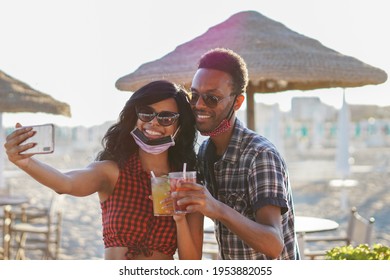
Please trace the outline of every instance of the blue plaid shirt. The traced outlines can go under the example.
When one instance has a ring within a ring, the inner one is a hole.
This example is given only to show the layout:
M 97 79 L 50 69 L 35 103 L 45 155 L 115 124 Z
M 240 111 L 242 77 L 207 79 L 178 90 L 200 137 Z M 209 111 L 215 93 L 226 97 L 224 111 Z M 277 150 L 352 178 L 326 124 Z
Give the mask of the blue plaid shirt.
M 265 138 L 246 128 L 237 118 L 231 140 L 222 158 L 217 158 L 214 143 L 209 139 L 204 141 L 200 147 L 198 154 L 199 160 L 198 165 L 200 178 L 214 197 L 251 220 L 255 221 L 256 210 L 267 205 L 274 205 L 281 208 L 284 247 L 279 259 L 299 259 L 294 227 L 294 214 L 293 201 L 286 164 L 273 144 Z M 270 258 L 263 254 L 256 252 L 220 222 L 215 220 L 215 232 L 219 247 L 219 255 L 220 259 L 254 260 Z

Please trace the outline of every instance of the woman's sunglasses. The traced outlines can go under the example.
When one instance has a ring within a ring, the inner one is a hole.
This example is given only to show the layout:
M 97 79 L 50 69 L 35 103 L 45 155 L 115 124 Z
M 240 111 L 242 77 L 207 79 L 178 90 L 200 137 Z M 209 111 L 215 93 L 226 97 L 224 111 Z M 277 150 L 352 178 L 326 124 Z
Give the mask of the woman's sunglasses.
M 172 112 L 168 111 L 164 111 L 157 113 L 152 110 L 152 109 L 146 107 L 142 107 L 140 108 L 136 108 L 136 113 L 139 119 L 144 122 L 149 122 L 153 120 L 153 119 L 157 117 L 157 119 L 158 123 L 162 126 L 169 126 L 175 123 L 178 119 L 180 115 L 179 113 Z
M 218 97 L 214 95 L 208 94 L 199 94 L 195 92 L 192 92 L 191 95 L 190 104 L 194 106 L 195 105 L 196 105 L 200 97 L 201 97 L 206 106 L 207 106 L 210 108 L 215 108 L 218 104 L 221 101 L 226 98 L 231 97 L 231 94 L 230 96 L 222 97 Z

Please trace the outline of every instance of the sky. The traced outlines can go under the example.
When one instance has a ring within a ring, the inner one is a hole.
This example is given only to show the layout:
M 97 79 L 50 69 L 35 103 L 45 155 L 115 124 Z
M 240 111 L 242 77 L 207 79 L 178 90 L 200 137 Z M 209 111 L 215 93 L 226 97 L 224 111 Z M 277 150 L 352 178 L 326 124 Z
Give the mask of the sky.
M 157 1 L 147 0 L 138 1 L 122 0 L 69 0 L 65 1 L 47 0 L 0 0 L 0 70 L 28 84 L 35 89 L 48 94 L 60 101 L 68 103 L 71 107 L 72 118 L 47 114 L 3 113 L 3 126 L 12 126 L 18 121 L 25 125 L 45 123 L 49 122 L 64 126 L 87 126 L 98 125 L 108 121 L 116 120 L 131 93 L 117 90 L 114 85 L 117 79 L 134 71 L 143 63 L 158 59 L 175 49 L 177 45 L 183 44 L 204 33 L 211 27 L 224 21 L 234 14 L 246 10 L 254 10 L 274 20 L 282 23 L 294 31 L 318 40 L 324 45 L 346 55 L 352 56 L 366 63 L 390 73 L 390 41 L 388 37 L 390 22 L 388 14 L 390 2 L 386 0 L 328 0 L 324 1 L 302 0 L 211 0 L 200 0 L 194 1 L 172 0 Z M 282 110 L 288 110 L 293 96 L 318 96 L 324 102 L 337 108 L 341 107 L 342 89 L 326 89 L 311 91 L 297 91 L 268 95 L 257 95 L 257 100 L 267 104 L 277 103 Z M 390 106 L 390 81 L 380 85 L 346 89 L 346 101 L 351 104 L 376 104 L 382 106 Z

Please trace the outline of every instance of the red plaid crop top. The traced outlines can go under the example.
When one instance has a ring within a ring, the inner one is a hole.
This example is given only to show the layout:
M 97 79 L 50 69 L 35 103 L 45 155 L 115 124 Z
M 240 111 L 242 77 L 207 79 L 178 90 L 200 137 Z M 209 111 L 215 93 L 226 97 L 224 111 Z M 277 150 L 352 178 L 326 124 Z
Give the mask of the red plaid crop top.
M 175 222 L 171 216 L 163 217 L 165 216 L 154 217 L 152 202 L 149 198 L 151 192 L 150 175 L 143 171 L 138 154 L 136 153 L 130 157 L 127 163 L 120 171 L 119 177 L 113 192 L 105 202 L 101 202 L 103 231 L 103 237 L 105 248 L 112 247 L 128 247 L 126 258 L 131 259 L 140 254 L 147 256 L 151 256 L 155 250 L 167 255 L 174 255 L 177 247 L 176 228 Z

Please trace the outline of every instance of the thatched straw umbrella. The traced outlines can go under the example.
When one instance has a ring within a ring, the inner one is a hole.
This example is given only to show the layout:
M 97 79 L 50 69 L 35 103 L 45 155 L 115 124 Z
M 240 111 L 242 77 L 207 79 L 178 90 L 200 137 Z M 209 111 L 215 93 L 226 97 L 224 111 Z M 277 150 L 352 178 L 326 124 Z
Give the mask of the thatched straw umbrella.
M 3 175 L 4 165 L 4 151 L 2 142 L 4 137 L 3 133 L 2 118 L 2 113 L 33 112 L 31 113 L 40 112 L 61 115 L 71 117 L 70 107 L 67 103 L 60 102 L 48 95 L 38 91 L 32 88 L 28 85 L 6 74 L 0 70 L 0 145 L 1 143 L 0 152 L 0 189 L 4 187 L 4 179 Z
M 246 11 L 235 14 L 225 21 L 211 28 L 204 34 L 188 42 L 178 46 L 174 51 L 157 60 L 143 64 L 134 72 L 121 78 L 116 82 L 116 86 L 119 90 L 134 91 L 143 85 L 153 80 L 164 78 L 188 87 L 191 83 L 196 67 L 197 62 L 202 54 L 213 48 L 219 47 L 230 48 L 242 56 L 248 64 L 250 82 L 247 91 L 247 122 L 249 128 L 254 128 L 254 93 L 270 93 L 291 90 L 309 90 L 323 88 L 341 87 L 341 88 L 380 84 L 386 81 L 387 76 L 384 71 L 366 64 L 355 58 L 341 54 L 322 45 L 319 41 L 309 38 L 291 30 L 282 24 L 266 17 L 255 11 Z

